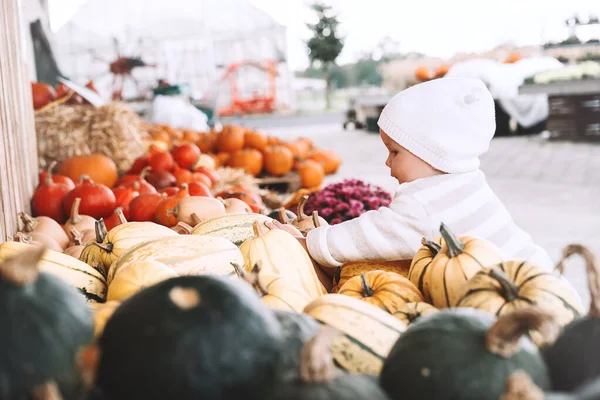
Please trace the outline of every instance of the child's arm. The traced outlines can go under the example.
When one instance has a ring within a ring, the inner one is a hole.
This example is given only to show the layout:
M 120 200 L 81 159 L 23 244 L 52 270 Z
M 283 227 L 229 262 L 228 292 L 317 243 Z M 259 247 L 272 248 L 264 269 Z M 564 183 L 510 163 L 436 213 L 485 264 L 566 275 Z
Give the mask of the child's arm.
M 312 258 L 319 264 L 325 267 L 335 267 L 351 261 L 383 261 L 411 259 L 421 246 L 422 237 L 432 238 L 434 234 L 433 226 L 429 217 L 422 205 L 411 196 L 402 196 L 395 199 L 389 208 L 381 208 L 376 211 L 370 211 L 357 218 L 337 225 L 318 228 L 310 232 L 307 236 L 307 247 Z

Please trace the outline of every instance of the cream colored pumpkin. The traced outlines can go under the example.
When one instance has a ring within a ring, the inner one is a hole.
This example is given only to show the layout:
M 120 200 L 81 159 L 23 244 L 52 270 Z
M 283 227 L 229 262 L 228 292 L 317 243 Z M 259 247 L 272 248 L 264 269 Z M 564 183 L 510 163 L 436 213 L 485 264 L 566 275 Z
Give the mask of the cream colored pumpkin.
M 180 199 L 174 211 L 174 214 L 178 221 L 183 222 L 192 226 L 197 225 L 197 218 L 201 221 L 205 221 L 226 213 L 226 208 L 222 201 L 214 198 L 201 196 L 189 196 Z
M 247 272 L 252 271 L 255 265 L 259 265 L 261 270 L 260 274 L 281 276 L 287 280 L 300 284 L 310 297 L 314 299 L 327 293 L 325 288 L 319 279 L 310 258 L 305 250 L 293 236 L 286 231 L 277 229 L 262 232 L 261 223 L 257 221 L 253 226 L 254 237 L 247 240 L 240 246 L 244 259 L 244 266 Z
M 130 249 L 119 258 L 109 269 L 108 280 L 110 285 L 116 273 L 134 263 L 147 260 L 157 261 L 171 267 L 179 275 L 208 275 L 235 276 L 235 272 L 231 263 L 243 264 L 244 260 L 240 250 L 233 244 L 225 239 L 207 236 L 189 235 L 179 235 L 158 239 L 140 244 Z
M 174 236 L 178 236 L 178 233 L 167 227 L 151 222 L 129 222 L 115 227 L 109 232 L 100 234 L 104 237 L 101 243 L 95 242 L 87 243 L 79 259 L 106 274 L 114 261 L 132 247 L 147 241 L 159 238 Z M 96 228 L 101 230 L 101 226 Z M 104 226 L 104 233 L 106 231 Z
M 61 279 L 81 291 L 86 297 L 89 302 L 104 302 L 106 297 L 107 286 L 105 278 L 97 271 L 87 264 L 80 261 L 68 255 L 47 249 L 38 264 L 39 269 L 43 272 L 51 274 Z M 31 251 L 32 248 L 36 248 L 36 245 L 16 242 L 5 242 L 0 244 L 0 262 L 12 257 L 21 252 Z
M 196 226 L 192 232 L 192 235 L 203 235 L 224 238 L 239 246 L 245 241 L 254 236 L 253 226 L 254 222 L 258 221 L 262 224 L 267 221 L 273 221 L 270 217 L 259 214 L 251 213 L 240 213 L 236 214 L 232 213 L 223 215 L 201 223 Z
M 179 276 L 171 267 L 157 261 L 149 260 L 145 260 L 129 264 L 126 268 L 124 268 L 118 271 L 113 278 L 108 288 L 107 301 L 122 301 L 142 290 L 159 282 Z
M 116 310 L 121 303 L 122 302 L 116 301 L 111 301 L 104 303 L 97 303 L 91 304 L 92 309 L 93 313 L 94 323 L 94 333 L 96 337 L 99 337 L 102 333 L 108 321 L 112 315 Z

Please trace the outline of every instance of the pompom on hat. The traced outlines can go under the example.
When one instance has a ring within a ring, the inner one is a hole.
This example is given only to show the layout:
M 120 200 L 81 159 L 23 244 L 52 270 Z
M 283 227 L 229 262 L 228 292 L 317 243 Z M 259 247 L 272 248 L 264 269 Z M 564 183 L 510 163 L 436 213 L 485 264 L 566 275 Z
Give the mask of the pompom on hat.
M 438 170 L 448 173 L 468 172 L 478 169 L 480 163 L 479 156 L 487 151 L 496 129 L 494 101 L 490 92 L 481 80 L 473 78 L 440 78 L 413 86 L 397 94 L 384 108 L 378 121 L 379 127 L 394 141 Z

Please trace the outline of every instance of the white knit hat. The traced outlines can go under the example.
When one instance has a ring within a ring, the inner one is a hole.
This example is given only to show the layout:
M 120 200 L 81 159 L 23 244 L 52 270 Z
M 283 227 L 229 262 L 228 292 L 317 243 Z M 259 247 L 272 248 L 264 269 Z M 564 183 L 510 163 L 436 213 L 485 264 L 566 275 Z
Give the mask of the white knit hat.
M 379 127 L 397 143 L 438 170 L 449 173 L 469 172 L 479 168 L 479 156 L 487 151 L 491 140 L 495 132 L 495 116 L 494 101 L 488 89 L 481 80 L 472 78 L 440 78 L 413 86 L 397 94 L 384 108 L 378 121 Z

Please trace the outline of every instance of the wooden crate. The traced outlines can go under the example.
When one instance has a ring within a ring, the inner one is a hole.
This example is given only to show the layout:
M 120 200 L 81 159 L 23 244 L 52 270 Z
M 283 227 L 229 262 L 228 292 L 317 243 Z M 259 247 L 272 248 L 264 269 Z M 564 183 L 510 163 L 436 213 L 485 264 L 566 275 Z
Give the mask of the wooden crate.
M 34 186 L 37 182 L 37 150 L 35 133 L 30 80 L 24 49 L 22 33 L 27 32 L 22 26 L 20 19 L 19 4 L 18 0 L 3 0 L 0 9 L 0 242 L 5 241 L 17 231 L 17 212 L 22 211 L 29 211 L 29 205 Z
M 549 115 L 547 129 L 552 133 L 551 140 L 585 141 L 600 142 L 600 93 L 595 94 L 575 95 L 553 95 L 549 96 Z

